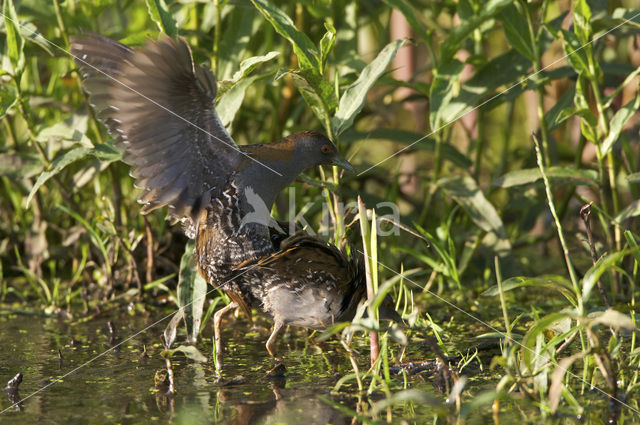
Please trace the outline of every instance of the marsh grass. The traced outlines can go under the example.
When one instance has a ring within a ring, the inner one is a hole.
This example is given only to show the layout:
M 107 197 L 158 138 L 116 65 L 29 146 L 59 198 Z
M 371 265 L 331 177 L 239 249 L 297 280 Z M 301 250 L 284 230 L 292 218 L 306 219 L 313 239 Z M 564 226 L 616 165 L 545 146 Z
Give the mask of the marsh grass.
M 349 413 L 364 422 L 393 421 L 392 406 L 404 406 L 408 420 L 417 406 L 432 406 L 434 422 L 450 415 L 464 421 L 491 405 L 495 424 L 505 413 L 529 422 L 554 417 L 637 420 L 640 364 L 635 297 L 640 274 L 638 107 L 638 3 L 631 0 L 610 5 L 583 0 L 526 2 L 505 0 L 444 2 L 395 0 L 314 2 L 226 1 L 43 2 L 3 0 L 0 38 L 2 70 L 0 74 L 0 295 L 3 310 L 29 309 L 82 320 L 128 304 L 140 310 L 189 305 L 203 293 L 183 234 L 164 220 L 166 210 L 141 217 L 135 201 L 137 194 L 120 153 L 85 101 L 75 64 L 64 52 L 70 36 L 88 29 L 135 45 L 162 32 L 186 37 L 198 62 L 209 62 L 219 77 L 218 109 L 238 143 L 268 142 L 300 129 L 319 129 L 330 135 L 362 174 L 341 177 L 337 169 L 313 171 L 295 184 L 297 203 L 328 203 L 334 243 L 356 242 L 350 255 L 365 253 L 370 297 L 352 323 L 336 325 L 322 336 L 339 335 L 354 368 L 335 385 L 336 392 L 352 380 L 358 384 L 354 394 L 368 407 Z M 392 376 L 389 368 L 412 352 L 412 344 L 432 337 L 459 379 L 438 401 L 412 387 L 414 378 L 405 372 Z M 376 237 L 377 213 L 365 207 L 381 200 L 395 202 L 402 211 L 401 224 L 420 234 Z M 205 303 L 193 305 L 187 315 L 192 340 L 204 331 L 215 308 L 229 301 L 219 294 Z M 393 328 L 380 321 L 378 309 L 386 294 L 392 295 L 406 326 Z M 355 221 L 338 213 L 339 199 L 364 199 Z M 352 343 L 364 337 L 372 343 L 371 364 L 363 364 Z M 472 386 L 474 365 L 490 373 L 489 389 Z M 414 34 L 412 40 L 389 38 L 392 25 L 400 25 Z M 484 356 L 479 343 L 489 340 L 499 344 L 501 354 Z M 398 78 L 400 67 L 410 70 L 410 78 Z M 319 222 L 319 207 L 306 219 Z M 406 48 L 414 58 L 397 57 Z M 405 18 L 392 24 L 391 13 Z M 381 402 L 367 398 L 381 393 Z

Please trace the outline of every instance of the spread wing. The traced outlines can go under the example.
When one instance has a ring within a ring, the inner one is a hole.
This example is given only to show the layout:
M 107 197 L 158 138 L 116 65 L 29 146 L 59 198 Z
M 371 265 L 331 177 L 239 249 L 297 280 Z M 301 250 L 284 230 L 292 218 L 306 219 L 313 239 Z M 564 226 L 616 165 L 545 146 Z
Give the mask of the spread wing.
M 220 121 L 214 107 L 217 89 L 216 79 L 211 70 L 203 66 L 194 65 L 190 49 L 183 39 L 175 40 L 165 35 L 157 41 L 150 40 L 144 47 L 134 50 L 120 43 L 99 35 L 89 35 L 72 38 L 71 51 L 85 77 L 84 87 L 90 95 L 89 100 L 113 136 L 124 144 L 124 161 L 132 166 L 131 175 L 136 178 L 136 186 L 144 190 L 139 200 L 143 205 L 142 214 L 169 204 L 172 216 L 195 218 L 200 207 L 208 204 L 210 198 L 222 190 L 243 156 L 237 146 Z

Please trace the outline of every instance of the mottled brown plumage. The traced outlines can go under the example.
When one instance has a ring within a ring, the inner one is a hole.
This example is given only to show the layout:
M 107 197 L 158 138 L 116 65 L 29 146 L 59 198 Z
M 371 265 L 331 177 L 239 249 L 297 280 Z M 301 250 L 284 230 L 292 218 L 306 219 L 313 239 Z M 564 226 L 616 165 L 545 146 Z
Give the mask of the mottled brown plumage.
M 214 108 L 217 90 L 216 78 L 208 67 L 194 64 L 189 46 L 182 38 L 175 40 L 163 35 L 159 41 L 149 40 L 143 48 L 133 49 L 102 36 L 89 34 L 71 39 L 71 50 L 85 78 L 84 87 L 97 114 L 124 149 L 124 161 L 132 166 L 131 174 L 142 191 L 140 199 L 143 214 L 166 205 L 174 219 L 182 222 L 186 235 L 196 240 L 196 257 L 199 270 L 209 283 L 226 291 L 234 302 L 215 314 L 217 352 L 221 349 L 220 324 L 224 314 L 238 304 L 249 316 L 252 308 L 260 309 L 275 320 L 274 331 L 267 346 L 272 355 L 275 336 L 284 324 L 320 329 L 336 321 L 350 319 L 364 292 L 361 264 L 348 258 L 335 247 L 308 236 L 274 232 L 270 210 L 277 194 L 307 168 L 319 165 L 337 165 L 352 170 L 351 165 L 339 155 L 335 147 L 325 136 L 313 131 L 295 133 L 276 142 L 262 145 L 237 146 L 222 124 Z

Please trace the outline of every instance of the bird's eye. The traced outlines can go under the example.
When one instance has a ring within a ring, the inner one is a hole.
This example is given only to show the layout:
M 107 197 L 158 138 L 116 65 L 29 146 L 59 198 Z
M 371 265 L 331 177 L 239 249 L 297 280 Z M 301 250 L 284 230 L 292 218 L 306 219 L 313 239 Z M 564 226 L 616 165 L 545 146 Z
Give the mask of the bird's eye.
M 321 147 L 321 152 L 325 154 L 327 154 L 331 152 L 331 147 L 328 145 L 326 144 Z

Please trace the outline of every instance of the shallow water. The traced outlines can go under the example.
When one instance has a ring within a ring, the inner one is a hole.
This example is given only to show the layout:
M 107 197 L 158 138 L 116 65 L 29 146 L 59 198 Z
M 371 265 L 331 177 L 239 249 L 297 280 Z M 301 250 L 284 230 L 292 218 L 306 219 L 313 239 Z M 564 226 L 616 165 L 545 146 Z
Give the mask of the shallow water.
M 126 339 L 163 316 L 124 314 L 111 319 L 116 332 L 112 335 L 106 318 L 83 323 L 26 315 L 0 315 L 0 382 L 2 386 L 20 371 L 24 376 L 18 392 L 23 401 L 20 407 L 12 407 L 6 392 L 0 400 L 0 424 L 131 424 L 154 423 L 190 424 L 344 424 L 359 423 L 353 416 L 360 413 L 365 418 L 377 417 L 380 424 L 390 418 L 394 424 L 456 423 L 455 407 L 445 403 L 447 395 L 437 390 L 437 381 L 430 372 L 408 377 L 408 387 L 420 391 L 419 400 L 398 400 L 389 411 L 382 409 L 376 416 L 370 413 L 385 397 L 381 390 L 359 397 L 355 381 L 351 380 L 336 393 L 331 391 L 339 379 L 354 372 L 340 342 L 330 341 L 320 347 L 302 334 L 285 335 L 278 345 L 287 368 L 284 376 L 269 378 L 266 373 L 274 366 L 264 347 L 269 329 L 253 329 L 244 321 L 228 321 L 224 336 L 227 346 L 223 379 L 217 377 L 212 362 L 195 363 L 178 354 L 173 359 L 176 392 L 172 398 L 154 387 L 154 372 L 165 369 L 160 337 L 166 321 L 130 339 Z M 488 370 L 472 365 L 463 371 L 469 378 L 465 391 L 467 402 L 484 390 L 494 389 L 497 381 Z M 534 414 L 523 422 L 523 411 L 501 404 L 501 423 L 543 423 Z M 490 402 L 466 417 L 466 424 L 493 423 Z M 428 346 L 416 338 L 412 340 L 409 356 L 433 358 Z M 355 347 L 360 351 L 359 364 L 363 371 L 368 363 L 368 348 L 364 345 Z M 197 346 L 206 356 L 211 354 L 211 338 L 204 338 Z M 403 388 L 404 378 L 395 374 L 391 391 L 398 392 Z M 580 422 L 574 417 L 564 417 L 563 423 Z M 52 381 L 78 368 L 75 372 L 50 385 Z M 488 353 L 487 365 L 494 354 Z M 122 342 L 115 350 L 106 351 Z M 145 348 L 149 356 L 142 356 Z
M 0 381 L 3 385 L 20 371 L 24 375 L 18 393 L 23 400 L 20 408 L 12 406 L 5 392 L 0 403 L 0 410 L 9 409 L 0 416 L 2 424 L 42 423 L 47 424 L 169 423 L 288 424 L 351 424 L 353 417 L 331 406 L 334 402 L 356 411 L 358 405 L 352 380 L 337 396 L 330 391 L 340 377 L 353 372 L 348 360 L 337 342 L 325 343 L 321 349 L 304 337 L 286 338 L 279 344 L 287 369 L 285 377 L 267 378 L 266 374 L 273 365 L 264 348 L 268 330 L 251 330 L 247 323 L 239 322 L 225 333 L 227 348 L 223 380 L 218 380 L 211 362 L 201 364 L 190 361 L 178 354 L 173 361 L 176 393 L 172 398 L 154 388 L 154 374 L 165 367 L 159 342 L 165 322 L 123 343 L 115 349 L 98 356 L 158 318 L 141 316 L 112 319 L 116 332 L 115 337 L 110 334 L 106 319 L 77 324 L 62 320 L 24 315 L 0 316 L 0 332 L 2 336 L 0 347 Z M 202 352 L 209 356 L 211 349 L 210 339 L 197 344 Z M 412 414 L 428 414 L 419 404 L 413 408 Z M 404 417 L 401 406 L 394 408 L 394 417 Z M 52 381 L 77 368 L 75 372 L 46 387 Z M 363 405 L 367 408 L 377 399 L 375 395 Z M 142 357 L 145 345 L 149 358 Z M 432 390 L 434 398 L 443 396 Z

